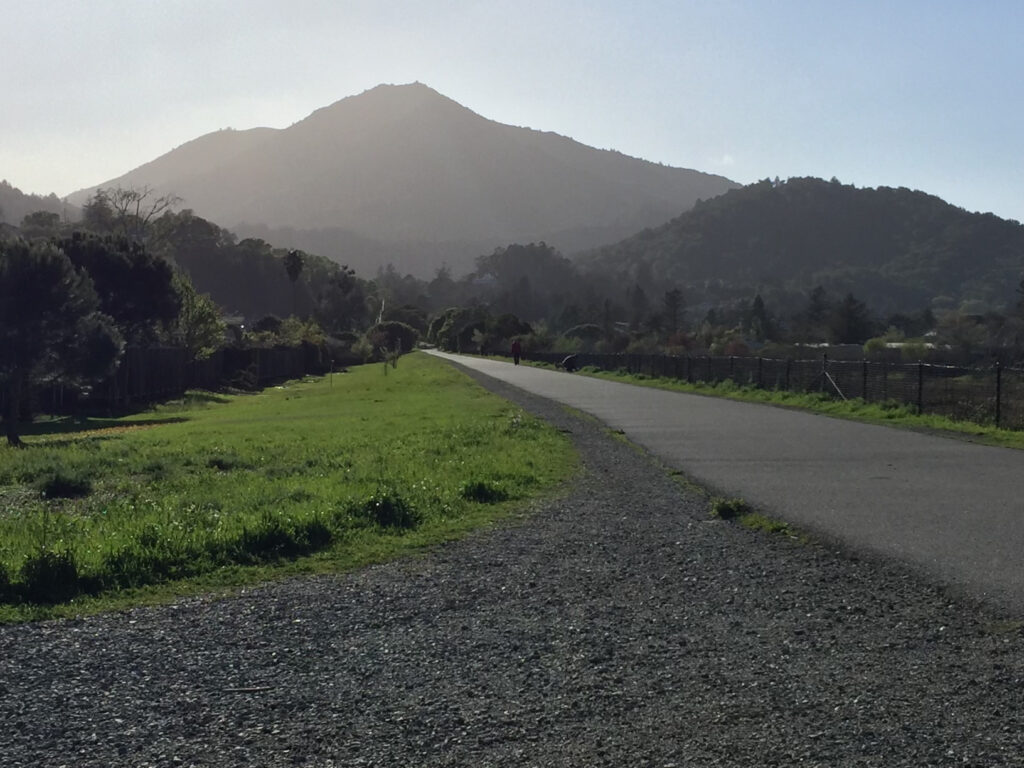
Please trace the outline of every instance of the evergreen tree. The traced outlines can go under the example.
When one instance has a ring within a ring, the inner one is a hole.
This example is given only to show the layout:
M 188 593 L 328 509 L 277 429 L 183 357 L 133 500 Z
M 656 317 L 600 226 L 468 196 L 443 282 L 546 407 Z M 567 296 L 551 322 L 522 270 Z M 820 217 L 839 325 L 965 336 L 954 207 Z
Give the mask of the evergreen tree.
M 100 313 L 100 302 L 88 274 L 75 268 L 67 256 L 52 244 L 39 242 L 30 245 L 20 241 L 0 242 L 0 382 L 5 388 L 5 427 L 8 444 L 21 445 L 17 424 L 22 402 L 32 388 L 57 379 L 73 382 L 103 379 L 113 371 L 120 357 L 123 342 L 110 317 Z
M 863 344 L 866 340 L 874 335 L 875 325 L 865 304 L 854 297 L 852 293 L 848 293 L 832 313 L 829 319 L 829 332 L 831 342 L 839 344 Z
M 679 288 L 674 288 L 665 292 L 662 300 L 664 315 L 667 321 L 669 333 L 674 333 L 680 329 L 683 323 L 683 317 L 685 309 L 685 305 L 682 292 Z

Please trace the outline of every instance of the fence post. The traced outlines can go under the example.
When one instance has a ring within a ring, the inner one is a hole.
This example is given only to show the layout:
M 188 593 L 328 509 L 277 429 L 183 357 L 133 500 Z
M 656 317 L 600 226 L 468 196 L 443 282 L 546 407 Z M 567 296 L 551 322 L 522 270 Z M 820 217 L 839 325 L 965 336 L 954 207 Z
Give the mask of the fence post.
M 763 358 L 759 356 L 757 358 L 757 389 L 763 389 Z
M 820 390 L 823 391 L 825 390 L 825 383 L 827 379 L 828 373 L 828 357 L 827 353 L 823 353 L 822 360 L 822 371 L 820 377 Z
M 869 363 L 865 358 L 862 365 L 862 398 L 866 404 L 868 401 L 867 387 L 868 385 L 868 373 Z
M 924 363 L 919 361 L 918 364 L 918 381 L 917 404 L 917 410 L 919 415 L 923 413 L 923 379 Z
M 996 361 L 995 366 L 995 379 L 996 383 L 995 402 L 995 424 L 996 428 L 1000 428 L 1001 416 L 1001 401 L 1002 379 L 1002 367 L 999 361 Z
M 791 391 L 791 371 L 792 361 L 791 357 L 786 359 L 785 374 L 785 391 Z

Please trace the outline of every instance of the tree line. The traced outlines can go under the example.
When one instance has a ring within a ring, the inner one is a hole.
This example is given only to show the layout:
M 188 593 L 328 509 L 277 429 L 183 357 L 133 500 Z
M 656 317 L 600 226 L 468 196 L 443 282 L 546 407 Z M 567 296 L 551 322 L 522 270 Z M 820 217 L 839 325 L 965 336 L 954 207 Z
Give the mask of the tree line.
M 693 216 L 638 236 L 645 246 L 634 253 L 629 242 L 584 259 L 570 260 L 545 242 L 508 245 L 477 257 L 471 271 L 456 277 L 445 265 L 429 280 L 401 274 L 389 264 L 370 278 L 313 253 L 278 247 L 258 238 L 239 239 L 231 232 L 187 210 L 174 196 L 159 196 L 149 189 L 100 189 L 83 206 L 81 219 L 72 223 L 53 211 L 39 210 L 26 215 L 13 235 L 0 240 L 4 351 L 0 351 L 0 382 L 13 395 L 6 399 L 8 442 L 16 442 L 16 405 L 33 384 L 58 379 L 80 383 L 109 371 L 125 345 L 172 344 L 186 348 L 194 359 L 229 345 L 292 345 L 306 342 L 323 346 L 334 359 L 362 361 L 411 348 L 420 338 L 449 350 L 505 351 L 514 337 L 527 351 L 794 355 L 793 344 L 866 344 L 865 352 L 891 355 L 891 346 L 916 359 L 943 354 L 960 362 L 993 358 L 1018 363 L 1024 349 L 1024 284 L 1000 311 L 983 302 L 958 302 L 946 295 L 884 313 L 852 290 L 836 291 L 837 283 L 745 283 L 738 265 L 732 284 L 707 279 L 698 286 L 670 257 L 692 226 Z M 739 195 L 738 209 L 761 221 L 763 234 L 778 214 L 755 201 L 781 191 L 801 199 L 825 183 L 828 192 L 845 200 L 846 187 L 825 182 L 815 184 L 764 182 Z M 738 205 L 717 200 L 697 205 L 695 219 L 722 218 Z M 712 225 L 700 235 L 726 248 Z M 1004 234 L 1016 231 L 984 222 Z

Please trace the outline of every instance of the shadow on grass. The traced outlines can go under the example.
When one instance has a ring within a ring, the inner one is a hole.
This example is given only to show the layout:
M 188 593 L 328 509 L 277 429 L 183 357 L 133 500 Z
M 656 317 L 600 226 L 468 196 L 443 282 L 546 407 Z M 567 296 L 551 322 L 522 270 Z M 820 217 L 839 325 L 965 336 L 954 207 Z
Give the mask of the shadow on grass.
M 183 405 L 224 404 L 230 402 L 230 398 L 226 395 L 206 390 L 189 390 L 183 398 Z
M 31 436 L 43 437 L 48 436 L 66 435 L 70 436 L 102 430 L 123 430 L 184 422 L 186 418 L 179 416 L 168 416 L 160 418 L 127 421 L 121 418 L 83 417 L 63 417 L 19 425 L 19 433 L 22 437 Z
M 63 416 L 42 419 L 28 423 L 18 423 L 18 434 L 23 437 L 45 437 L 59 435 L 76 435 L 103 430 L 123 430 L 148 427 L 187 421 L 186 417 L 171 415 L 176 412 L 231 402 L 231 398 L 226 394 L 203 390 L 190 390 L 180 398 L 159 403 L 140 403 L 133 407 L 120 407 L 103 416 L 89 415 Z M 143 413 L 155 413 L 152 419 L 125 419 Z

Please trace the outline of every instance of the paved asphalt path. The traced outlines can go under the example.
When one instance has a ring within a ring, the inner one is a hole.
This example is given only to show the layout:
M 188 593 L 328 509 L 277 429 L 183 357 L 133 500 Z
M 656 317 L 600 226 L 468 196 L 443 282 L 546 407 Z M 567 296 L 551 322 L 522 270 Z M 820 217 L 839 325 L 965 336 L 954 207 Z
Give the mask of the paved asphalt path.
M 761 511 L 839 543 L 854 552 L 898 558 L 955 592 L 1024 614 L 1024 451 L 999 448 L 899 429 L 864 424 L 792 410 L 661 390 L 473 357 L 433 353 L 540 395 L 591 414 L 694 480 L 721 495 L 741 497 Z

